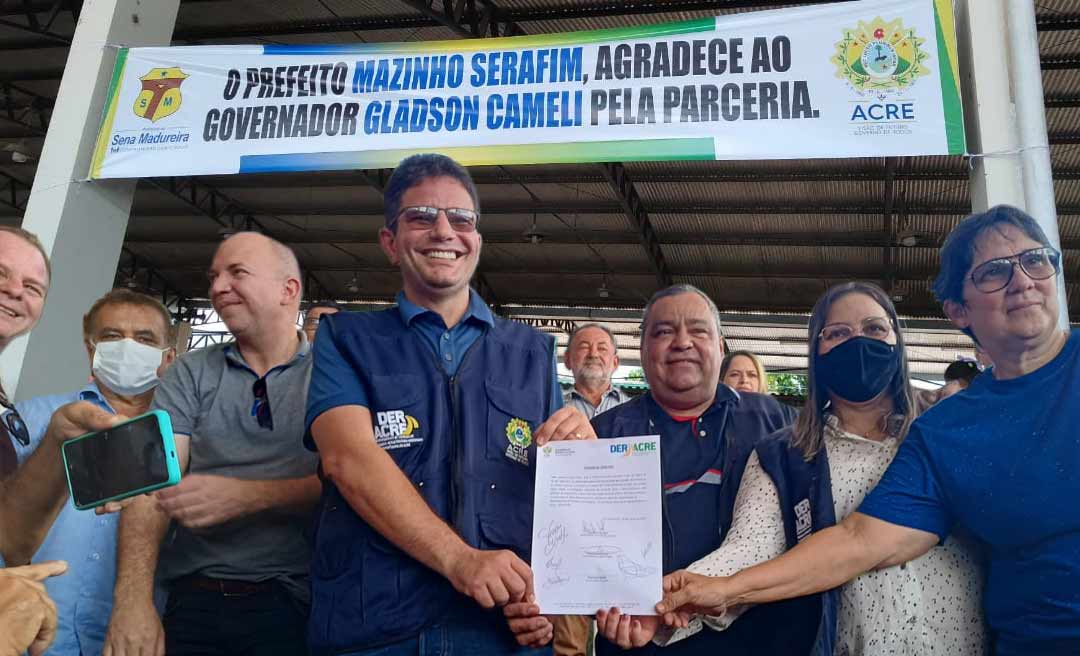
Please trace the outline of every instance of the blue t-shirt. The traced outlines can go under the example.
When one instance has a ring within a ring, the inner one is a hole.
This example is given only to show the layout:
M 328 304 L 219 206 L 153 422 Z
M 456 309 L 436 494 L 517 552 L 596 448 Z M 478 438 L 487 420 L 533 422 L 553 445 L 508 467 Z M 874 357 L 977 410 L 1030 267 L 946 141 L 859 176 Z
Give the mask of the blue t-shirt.
M 401 291 L 395 298 L 403 321 L 409 330 L 416 332 L 423 342 L 439 360 L 444 371 L 451 376 L 455 374 L 468 350 L 495 321 L 489 308 L 475 291 L 470 290 L 469 303 L 465 314 L 455 326 L 448 329 L 440 314 L 410 302 Z M 307 402 L 306 427 L 309 432 L 312 422 L 325 411 L 344 405 L 357 405 L 368 407 L 369 402 L 367 392 L 334 341 L 317 335 L 313 347 L 315 365 L 312 374 Z M 553 350 L 551 383 L 552 387 L 553 411 L 563 406 L 562 392 L 559 388 Z M 305 443 L 310 449 L 315 445 L 305 436 Z
M 957 523 L 989 546 L 990 565 L 984 603 L 990 628 L 997 634 L 997 655 L 1080 653 L 1080 402 L 1080 332 L 1073 331 L 1062 351 L 1050 363 L 1022 377 L 998 381 L 990 374 L 979 375 L 966 390 L 934 406 L 916 422 L 877 487 L 866 498 L 858 511 L 891 523 L 931 532 L 943 539 Z
M 69 562 L 66 575 L 46 579 L 43 583 L 57 607 L 57 621 L 56 636 L 49 650 L 49 654 L 99 654 L 103 652 L 105 635 L 113 605 L 113 591 L 116 574 L 116 550 L 118 513 L 99 516 L 92 511 L 78 511 L 70 501 L 63 506 L 42 544 L 32 558 L 33 564 L 55 559 Z M 61 406 L 78 401 L 87 401 L 111 413 L 115 413 L 94 382 L 79 392 L 39 397 L 21 402 L 17 407 L 27 426 L 32 441 L 26 448 L 16 442 L 20 464 L 26 461 L 41 444 L 53 413 Z

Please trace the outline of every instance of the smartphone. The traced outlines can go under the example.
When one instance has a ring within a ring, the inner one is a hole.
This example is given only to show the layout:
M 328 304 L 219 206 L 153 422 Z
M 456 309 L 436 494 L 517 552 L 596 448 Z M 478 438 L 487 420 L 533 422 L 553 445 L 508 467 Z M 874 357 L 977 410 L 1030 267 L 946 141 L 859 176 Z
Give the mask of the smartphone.
M 104 504 L 177 484 L 182 479 L 169 415 L 164 410 L 154 410 L 102 431 L 87 434 L 62 443 L 62 454 L 73 505 L 80 510 L 90 509 Z

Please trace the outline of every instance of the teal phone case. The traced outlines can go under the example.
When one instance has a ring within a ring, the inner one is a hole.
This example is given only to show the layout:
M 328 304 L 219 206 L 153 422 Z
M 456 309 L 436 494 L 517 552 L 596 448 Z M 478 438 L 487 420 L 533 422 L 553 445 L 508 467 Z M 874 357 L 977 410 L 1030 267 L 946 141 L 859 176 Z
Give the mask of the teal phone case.
M 85 510 L 94 508 L 109 502 L 128 498 L 178 484 L 181 479 L 181 474 L 179 460 L 177 456 L 171 420 L 167 412 L 163 410 L 154 410 L 116 425 L 120 426 L 141 420 L 148 416 L 156 416 L 164 451 L 168 476 L 167 480 L 146 487 L 81 505 L 75 502 L 75 497 L 72 486 L 67 455 L 67 445 L 86 439 L 91 438 L 100 432 L 93 432 L 64 442 L 61 449 L 70 497 L 75 508 L 79 510 Z

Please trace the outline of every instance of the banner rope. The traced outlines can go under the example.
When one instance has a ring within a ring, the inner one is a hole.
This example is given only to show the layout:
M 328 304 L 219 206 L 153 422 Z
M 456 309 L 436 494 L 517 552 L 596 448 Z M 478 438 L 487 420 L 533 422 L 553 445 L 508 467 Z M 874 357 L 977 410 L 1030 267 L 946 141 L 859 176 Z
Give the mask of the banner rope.
M 1028 146 L 1012 149 L 977 153 L 965 152 L 963 156 L 968 162 L 968 168 L 973 171 L 976 164 L 976 160 L 982 158 L 1011 157 L 1017 156 L 1025 152 L 1035 150 L 1050 150 L 1049 144 L 1043 145 Z

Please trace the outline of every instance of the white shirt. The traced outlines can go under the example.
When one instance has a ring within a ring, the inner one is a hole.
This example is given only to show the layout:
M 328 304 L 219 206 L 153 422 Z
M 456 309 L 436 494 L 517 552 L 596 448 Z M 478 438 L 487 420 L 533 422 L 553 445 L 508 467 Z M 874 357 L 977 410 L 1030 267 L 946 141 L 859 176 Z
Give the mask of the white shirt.
M 922 656 L 928 654 L 970 656 L 985 654 L 985 631 L 981 610 L 982 579 L 977 564 L 965 545 L 953 537 L 908 564 L 865 573 L 841 587 L 835 652 L 836 656 L 874 655 Z M 776 486 L 762 468 L 756 453 L 750 455 L 735 503 L 732 526 L 720 548 L 687 567 L 690 572 L 713 576 L 728 576 L 785 552 L 784 529 Z M 841 430 L 832 417 L 824 432 L 837 522 L 855 511 L 869 490 L 876 485 L 894 456 L 900 441 L 892 437 L 878 442 Z M 695 618 L 690 627 L 676 631 L 669 638 L 658 635 L 657 643 L 668 644 L 700 631 L 703 624 L 720 631 L 731 624 L 745 608 L 731 608 L 723 616 Z

